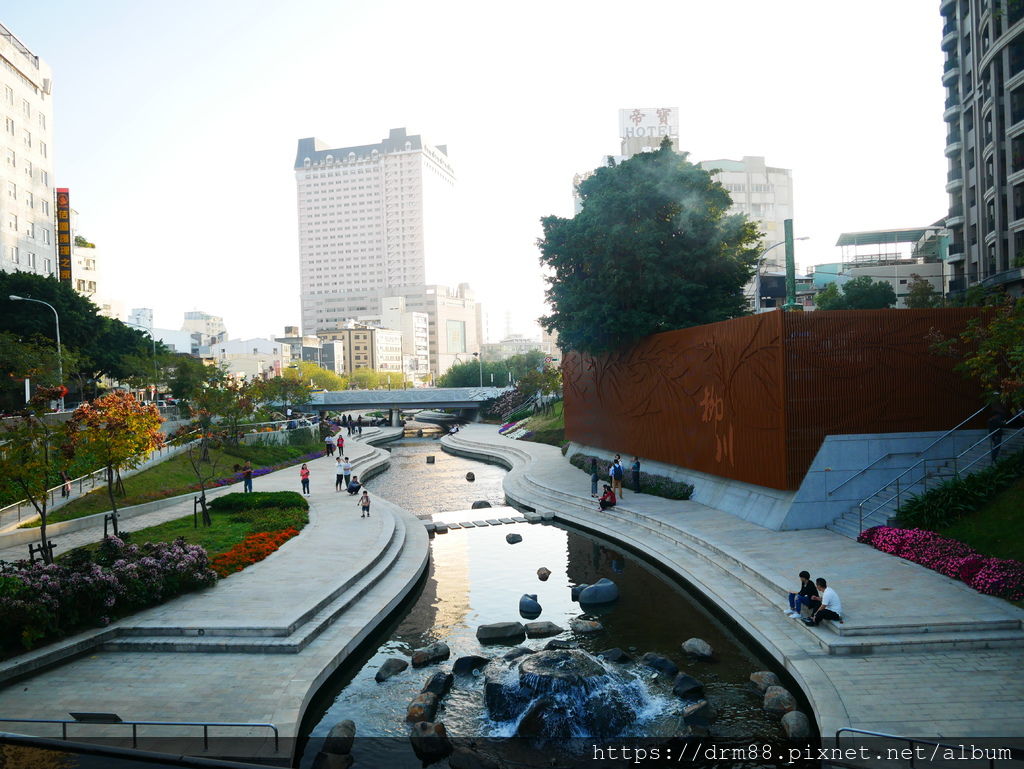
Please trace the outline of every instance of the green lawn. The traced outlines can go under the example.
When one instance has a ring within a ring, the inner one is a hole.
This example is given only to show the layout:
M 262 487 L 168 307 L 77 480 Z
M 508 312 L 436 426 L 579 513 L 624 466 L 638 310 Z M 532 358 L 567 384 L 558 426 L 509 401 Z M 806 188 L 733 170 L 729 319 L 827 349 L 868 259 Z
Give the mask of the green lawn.
M 1024 561 L 1024 477 L 1001 493 L 982 508 L 939 532 L 943 535 L 966 543 L 981 553 L 993 557 L 1006 558 Z
M 560 447 L 565 441 L 564 424 L 563 401 L 558 401 L 553 405 L 551 414 L 538 414 L 529 418 L 525 427 L 533 432 L 532 436 L 526 440 L 548 444 Z
M 126 495 L 116 499 L 119 508 L 187 493 L 197 481 L 187 454 L 182 453 L 124 480 Z M 254 469 L 274 465 L 300 461 L 299 457 L 311 452 L 322 450 L 318 443 L 313 445 L 299 446 L 249 446 L 226 449 L 210 449 L 211 461 L 215 462 L 215 477 L 225 477 L 233 474 L 235 465 L 242 465 L 247 460 L 251 462 Z M 70 520 L 92 514 L 109 511 L 110 505 L 108 493 L 105 485 L 100 485 L 93 491 L 47 515 L 48 523 Z M 22 525 L 23 528 L 39 526 L 39 519 Z

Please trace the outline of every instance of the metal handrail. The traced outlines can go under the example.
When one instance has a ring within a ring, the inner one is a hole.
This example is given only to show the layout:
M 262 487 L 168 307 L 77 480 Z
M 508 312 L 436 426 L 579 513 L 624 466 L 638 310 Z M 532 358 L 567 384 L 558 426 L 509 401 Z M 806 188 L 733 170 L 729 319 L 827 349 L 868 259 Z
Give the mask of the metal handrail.
M 912 749 L 915 744 L 935 746 L 935 750 L 927 762 L 933 762 L 939 748 L 946 748 L 958 751 L 963 748 L 963 744 L 949 744 L 921 738 L 916 738 L 848 727 L 843 727 L 836 730 L 835 737 L 837 744 L 842 732 L 883 738 L 907 742 Z M 1013 760 L 1018 761 L 1022 759 L 1018 756 L 1014 756 L 1014 750 L 1008 747 L 996 749 L 1007 752 L 1005 756 L 994 756 L 988 758 L 989 767 L 994 769 L 996 760 Z M 911 754 L 909 758 L 909 767 L 914 768 L 915 751 L 911 750 Z
M 272 723 L 213 722 L 171 721 L 135 721 L 129 720 L 107 721 L 80 721 L 72 719 L 29 719 L 0 718 L 0 723 L 40 723 L 61 724 L 62 739 L 67 741 L 67 728 L 68 724 L 115 726 L 123 725 L 132 727 L 132 744 L 133 748 L 137 746 L 137 726 L 203 726 L 203 734 L 204 750 L 208 749 L 209 727 L 251 728 L 255 727 L 271 729 L 274 735 L 275 753 L 279 747 L 279 729 Z
M 982 407 L 954 427 L 948 430 L 923 449 L 916 452 L 914 456 L 919 456 L 933 447 L 984 411 L 988 407 L 987 405 Z M 848 483 L 862 474 L 878 463 L 894 455 L 899 452 L 889 452 L 875 460 L 827 493 L 830 496 Z M 866 501 L 893 482 L 891 481 L 863 500 Z
M 987 441 L 991 441 L 992 436 L 997 432 L 1001 433 L 1005 427 L 1000 428 L 992 431 L 960 453 L 954 458 L 954 470 L 958 477 L 961 470 L 956 463 L 959 459 L 963 457 L 969 452 Z M 1020 427 L 1008 436 L 1010 437 L 1003 439 L 1007 442 L 1024 431 L 1024 427 Z M 1024 416 L 1024 411 L 1020 412 L 1004 422 L 1004 426 Z M 966 470 L 982 459 L 986 455 L 982 454 L 961 469 Z

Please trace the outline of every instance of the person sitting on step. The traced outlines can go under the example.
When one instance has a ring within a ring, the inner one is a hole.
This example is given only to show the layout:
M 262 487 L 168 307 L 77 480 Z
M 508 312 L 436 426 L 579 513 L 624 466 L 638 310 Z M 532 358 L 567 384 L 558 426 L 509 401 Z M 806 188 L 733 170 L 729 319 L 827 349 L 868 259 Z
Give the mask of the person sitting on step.
M 605 510 L 616 505 L 616 497 L 612 489 L 608 484 L 603 485 L 604 491 L 602 496 L 599 500 L 599 510 Z
M 828 587 L 825 578 L 816 578 L 816 584 L 820 595 L 811 599 L 817 608 L 811 617 L 803 618 L 803 622 L 809 626 L 816 626 L 823 620 L 832 620 L 843 624 L 842 613 L 842 606 L 839 598 L 834 589 Z
M 801 586 L 798 592 L 789 592 L 788 596 L 789 602 L 789 607 L 788 611 L 784 609 L 790 618 L 801 618 L 801 608 L 807 606 L 813 614 L 816 606 L 812 601 L 812 597 L 818 597 L 818 591 L 814 583 L 810 578 L 809 572 L 805 571 L 801 571 L 799 575 Z

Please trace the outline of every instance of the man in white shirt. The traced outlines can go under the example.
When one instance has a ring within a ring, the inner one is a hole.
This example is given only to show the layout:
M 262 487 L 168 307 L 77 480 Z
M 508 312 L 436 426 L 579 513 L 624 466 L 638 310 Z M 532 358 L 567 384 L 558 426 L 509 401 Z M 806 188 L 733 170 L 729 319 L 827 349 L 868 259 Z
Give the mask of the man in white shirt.
M 827 619 L 842 623 L 842 605 L 836 592 L 827 586 L 825 578 L 817 578 L 815 582 L 819 593 L 817 600 L 812 596 L 812 601 L 820 603 L 813 616 L 804 620 L 807 625 L 817 625 L 823 620 Z
M 349 461 L 349 457 L 344 457 L 344 460 L 341 465 L 341 469 L 343 474 L 345 487 L 347 487 L 351 482 L 352 465 Z

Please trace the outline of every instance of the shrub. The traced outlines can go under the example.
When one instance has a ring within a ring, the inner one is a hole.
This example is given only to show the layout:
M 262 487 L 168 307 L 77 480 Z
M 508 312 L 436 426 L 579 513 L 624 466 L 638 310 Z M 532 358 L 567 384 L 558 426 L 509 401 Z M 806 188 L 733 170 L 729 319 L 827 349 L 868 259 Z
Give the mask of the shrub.
M 1024 563 L 1009 559 L 989 558 L 975 551 L 964 543 L 942 536 L 935 532 L 919 529 L 906 529 L 878 526 L 866 530 L 859 535 L 858 541 L 870 545 L 874 548 L 922 565 L 952 578 L 961 580 L 979 592 L 1004 598 L 1014 601 L 1024 600 Z
M 308 510 L 308 503 L 305 498 L 297 492 L 287 491 L 271 492 L 232 493 L 209 500 L 208 506 L 211 511 L 230 513 L 239 511 L 272 508 L 300 508 L 304 510 Z
M 682 481 L 678 481 L 670 478 L 641 471 L 640 475 L 641 487 L 644 493 L 669 499 L 686 500 L 691 499 L 694 489 L 694 485 Z M 601 458 L 576 452 L 570 458 L 570 464 L 590 474 L 591 459 L 596 459 L 600 479 L 610 483 L 610 477 L 607 472 L 608 461 Z M 628 467 L 624 467 L 624 484 L 631 479 L 631 472 Z

